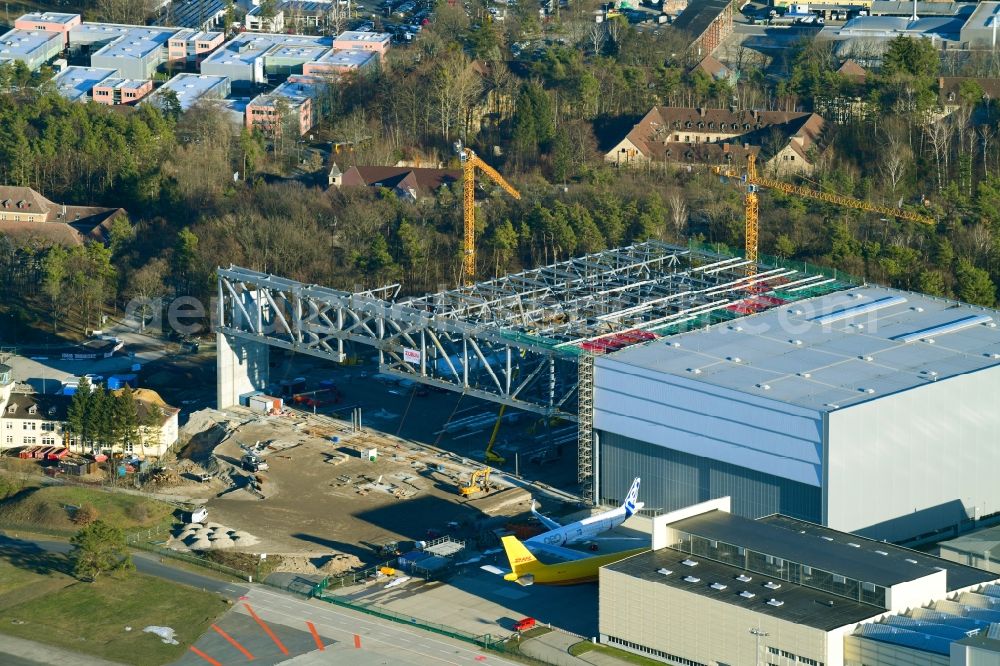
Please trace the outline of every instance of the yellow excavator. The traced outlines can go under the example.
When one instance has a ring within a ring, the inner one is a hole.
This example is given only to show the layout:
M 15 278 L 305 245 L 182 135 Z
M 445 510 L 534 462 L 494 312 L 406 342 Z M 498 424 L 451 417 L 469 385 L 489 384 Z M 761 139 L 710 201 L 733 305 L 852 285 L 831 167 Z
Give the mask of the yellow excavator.
M 480 492 L 487 493 L 491 488 L 489 482 L 489 478 L 492 470 L 488 467 L 476 470 L 472 474 L 470 481 L 468 485 L 459 487 L 459 492 L 461 496 L 468 497 Z

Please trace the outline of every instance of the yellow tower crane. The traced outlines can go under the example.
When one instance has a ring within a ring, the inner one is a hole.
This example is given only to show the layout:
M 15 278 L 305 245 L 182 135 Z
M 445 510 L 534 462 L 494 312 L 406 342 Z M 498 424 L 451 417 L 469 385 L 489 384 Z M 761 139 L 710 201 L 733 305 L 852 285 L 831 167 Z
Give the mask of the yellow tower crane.
M 746 184 L 745 205 L 745 258 L 750 262 L 746 268 L 746 275 L 753 276 L 756 272 L 758 253 L 758 236 L 759 220 L 758 191 L 760 186 L 803 197 L 815 199 L 842 206 L 876 213 L 905 220 L 931 225 L 936 224 L 933 219 L 899 208 L 888 207 L 838 194 L 823 192 L 773 179 L 763 178 L 757 173 L 755 155 L 748 154 L 746 174 L 741 174 L 734 170 L 720 167 L 714 169 L 715 173 L 730 178 L 743 180 Z
M 464 237 L 463 278 L 466 285 L 473 283 L 475 279 L 476 254 L 475 245 L 475 173 L 477 169 L 482 172 L 514 198 L 519 200 L 522 195 L 512 186 L 494 169 L 483 161 L 470 148 L 464 148 L 458 143 L 456 147 L 463 165 Z

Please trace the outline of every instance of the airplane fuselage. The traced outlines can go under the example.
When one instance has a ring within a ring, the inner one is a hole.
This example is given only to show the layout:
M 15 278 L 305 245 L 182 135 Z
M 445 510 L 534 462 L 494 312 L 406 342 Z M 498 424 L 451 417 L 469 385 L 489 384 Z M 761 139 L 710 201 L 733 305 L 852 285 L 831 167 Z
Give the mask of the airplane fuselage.
M 598 535 L 621 525 L 627 518 L 624 508 L 620 507 L 595 516 L 589 517 L 575 523 L 551 530 L 540 535 L 528 539 L 525 543 L 529 544 L 540 542 L 548 545 L 559 546 L 576 543 L 590 539 Z

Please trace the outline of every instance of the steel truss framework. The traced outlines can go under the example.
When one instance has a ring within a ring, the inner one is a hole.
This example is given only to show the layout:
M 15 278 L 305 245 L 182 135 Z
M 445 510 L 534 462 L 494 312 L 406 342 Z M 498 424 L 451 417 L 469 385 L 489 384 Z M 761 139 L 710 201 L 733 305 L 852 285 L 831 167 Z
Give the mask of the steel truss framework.
M 778 281 L 784 290 L 804 289 L 827 280 L 821 275 L 804 276 L 791 269 L 761 269 L 747 276 L 747 261 L 652 241 L 599 253 L 423 297 L 394 300 L 398 286 L 354 294 L 235 267 L 218 270 L 218 333 L 343 362 L 345 341 L 376 347 L 382 371 L 542 414 L 576 420 L 581 344 L 635 330 L 654 332 L 739 303 L 750 293 L 769 292 Z

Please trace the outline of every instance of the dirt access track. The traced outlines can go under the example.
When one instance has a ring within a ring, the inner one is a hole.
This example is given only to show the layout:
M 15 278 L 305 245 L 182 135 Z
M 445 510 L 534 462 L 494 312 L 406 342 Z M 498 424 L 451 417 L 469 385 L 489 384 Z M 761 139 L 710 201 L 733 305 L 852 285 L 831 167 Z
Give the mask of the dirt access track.
M 443 533 L 474 542 L 490 528 L 503 525 L 512 516 L 528 511 L 529 493 L 519 488 L 499 489 L 488 496 L 465 500 L 458 495 L 457 487 L 478 465 L 451 454 L 439 453 L 388 435 L 370 431 L 349 435 L 330 419 L 295 412 L 281 416 L 261 417 L 239 407 L 224 412 L 229 421 L 228 435 L 214 448 L 212 460 L 202 464 L 213 468 L 218 478 L 249 479 L 256 476 L 263 499 L 239 482 L 208 501 L 209 519 L 260 538 L 252 552 L 323 556 L 333 551 L 355 555 L 365 562 L 377 561 L 375 546 L 392 541 L 423 540 Z M 253 446 L 258 442 L 271 442 L 262 455 L 269 468 L 255 475 L 237 470 L 244 446 Z M 375 447 L 379 453 L 375 462 L 360 458 L 360 449 Z

